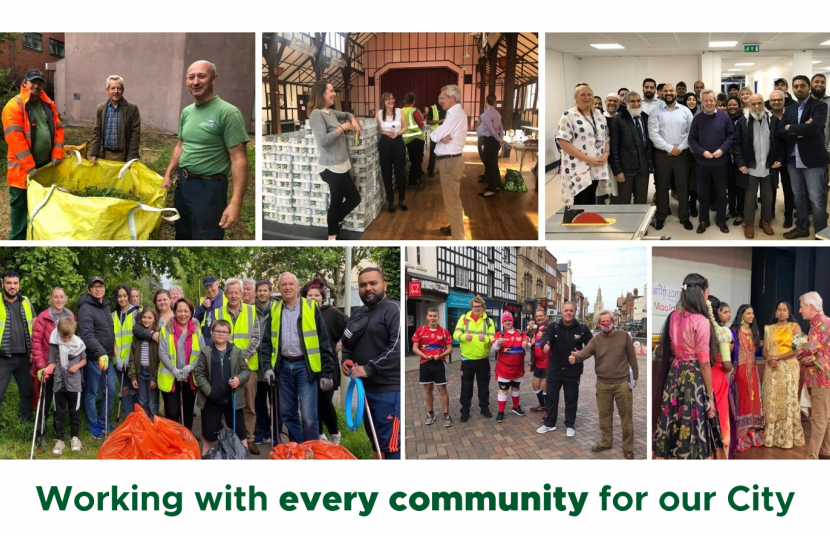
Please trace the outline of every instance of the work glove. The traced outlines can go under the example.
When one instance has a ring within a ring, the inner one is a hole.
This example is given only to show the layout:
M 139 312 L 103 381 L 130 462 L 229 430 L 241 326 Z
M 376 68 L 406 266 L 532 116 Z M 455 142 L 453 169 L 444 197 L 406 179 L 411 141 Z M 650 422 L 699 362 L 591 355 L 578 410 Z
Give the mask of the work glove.
M 183 379 L 182 371 L 177 368 L 173 368 L 173 375 L 175 380 L 178 381 L 182 381 Z
M 115 366 L 118 371 L 124 371 L 124 368 L 126 364 L 126 361 L 121 358 L 120 356 L 116 356 L 115 361 Z
M 33 169 L 29 171 L 28 170 L 27 175 L 28 179 L 33 179 L 35 176 L 37 172 L 37 170 L 35 169 Z
M 98 362 L 99 369 L 103 371 L 107 371 L 109 366 L 109 359 L 108 355 L 103 355 L 99 357 Z
M 48 379 L 49 375 L 47 372 L 46 374 L 47 368 L 42 368 L 44 369 L 40 369 L 37 373 L 37 377 L 39 381 L 44 382 Z
M 57 167 L 61 162 L 63 160 L 59 159 L 52 159 L 51 163 L 53 167 Z
M 195 367 L 195 364 L 189 364 L 185 366 L 182 369 L 183 376 L 185 380 L 190 376 Z
M 274 371 L 271 369 L 269 369 L 265 371 L 264 376 L 265 380 L 267 381 L 269 385 L 273 385 L 275 381 L 276 377 Z
M 333 380 L 327 377 L 322 377 L 320 380 L 320 389 L 325 392 L 331 390 L 333 387 Z

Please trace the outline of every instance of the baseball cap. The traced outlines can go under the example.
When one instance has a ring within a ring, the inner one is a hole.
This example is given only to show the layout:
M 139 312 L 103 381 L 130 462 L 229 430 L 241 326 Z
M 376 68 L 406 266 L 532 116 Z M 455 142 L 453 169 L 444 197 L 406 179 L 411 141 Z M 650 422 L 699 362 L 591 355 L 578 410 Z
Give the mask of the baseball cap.
M 45 83 L 45 78 L 41 70 L 37 69 L 31 69 L 26 71 L 26 80 L 31 81 L 35 79 L 42 79 Z
M 204 277 L 203 282 L 203 286 L 213 285 L 217 281 L 215 277 L 211 275 L 208 275 Z
M 88 288 L 92 288 L 92 287 L 96 282 L 100 282 L 103 285 L 105 285 L 105 282 L 102 277 L 98 276 L 93 276 L 88 282 Z
M 788 86 L 788 81 L 784 78 L 779 78 L 774 81 L 774 84 L 777 84 L 782 83 Z

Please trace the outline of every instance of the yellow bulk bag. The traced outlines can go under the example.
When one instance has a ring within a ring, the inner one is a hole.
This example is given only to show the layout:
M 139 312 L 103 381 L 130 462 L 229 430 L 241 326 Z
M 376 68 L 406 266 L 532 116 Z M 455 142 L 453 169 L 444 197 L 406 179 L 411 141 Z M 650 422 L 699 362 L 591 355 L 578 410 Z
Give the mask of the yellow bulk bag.
M 161 188 L 162 177 L 141 163 L 134 160 L 127 164 L 99 159 L 96 163 L 89 162 L 76 153 L 67 155 L 56 167 L 48 165 L 38 170 L 34 178 L 27 182 L 27 196 L 29 219 L 27 230 L 27 240 L 144 240 L 158 237 L 162 218 L 172 221 L 180 217 L 174 208 L 164 208 L 167 190 Z M 139 196 L 142 202 L 132 201 L 109 197 L 78 197 L 66 191 L 90 188 L 113 188 L 122 192 L 132 192 Z M 172 212 L 171 217 L 163 216 L 161 212 Z

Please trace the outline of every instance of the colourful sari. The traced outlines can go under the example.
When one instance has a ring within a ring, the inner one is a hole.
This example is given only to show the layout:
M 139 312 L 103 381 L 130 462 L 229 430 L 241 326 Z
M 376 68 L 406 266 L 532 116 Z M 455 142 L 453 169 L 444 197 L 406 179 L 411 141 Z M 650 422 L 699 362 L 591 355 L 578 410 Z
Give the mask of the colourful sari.
M 754 343 L 753 336 L 739 329 L 736 333 L 733 329 L 735 347 L 733 351 L 733 366 L 735 366 L 735 382 L 737 393 L 737 451 L 742 452 L 754 447 L 764 446 L 764 423 L 759 379 L 755 362 L 755 356 L 759 345 Z
M 706 390 L 700 368 L 701 363 L 710 363 L 709 346 L 711 327 L 710 321 L 702 315 L 676 311 L 669 317 L 669 334 L 673 356 L 663 392 L 661 403 L 661 410 L 654 436 L 654 457 L 660 459 L 712 459 L 717 447 L 723 447 L 717 418 L 709 421 L 706 409 L 707 399 Z
M 764 375 L 762 391 L 765 428 L 765 446 L 789 449 L 795 446 L 804 446 L 805 439 L 801 421 L 798 390 L 800 381 L 800 365 L 796 357 L 778 361 L 777 367 L 773 368 L 767 363 Z M 780 355 L 792 352 L 793 337 L 802 331 L 794 321 L 783 326 L 769 325 L 764 328 L 764 350 L 768 355 Z

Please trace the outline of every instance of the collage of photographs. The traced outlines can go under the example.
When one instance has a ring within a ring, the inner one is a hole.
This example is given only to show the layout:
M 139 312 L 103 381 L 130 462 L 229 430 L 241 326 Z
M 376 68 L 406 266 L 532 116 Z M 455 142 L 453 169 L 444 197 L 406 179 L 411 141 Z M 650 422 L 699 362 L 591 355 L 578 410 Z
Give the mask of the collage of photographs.
M 823 309 L 830 260 L 828 210 L 830 167 L 830 33 L 298 32 L 196 33 L 70 33 L 0 32 L 0 96 L 7 189 L 0 194 L 0 260 L 0 459 L 535 460 L 830 459 L 830 321 Z

